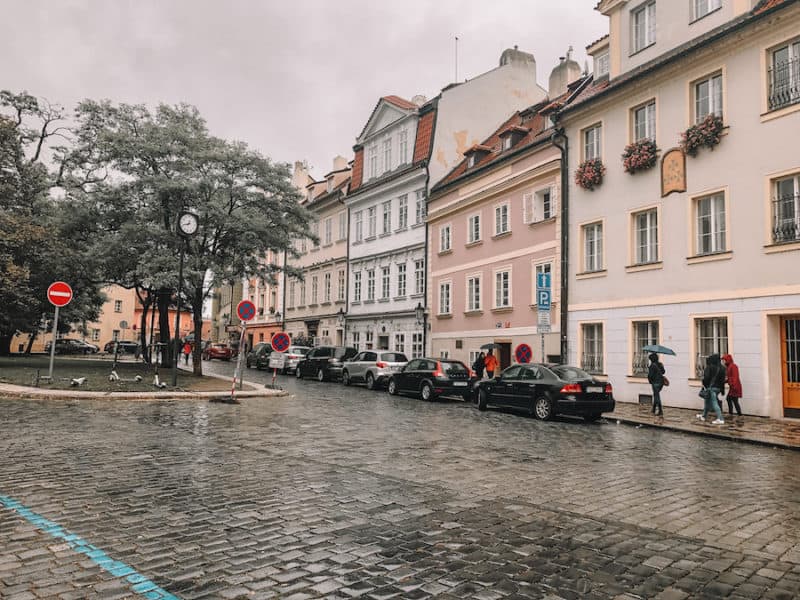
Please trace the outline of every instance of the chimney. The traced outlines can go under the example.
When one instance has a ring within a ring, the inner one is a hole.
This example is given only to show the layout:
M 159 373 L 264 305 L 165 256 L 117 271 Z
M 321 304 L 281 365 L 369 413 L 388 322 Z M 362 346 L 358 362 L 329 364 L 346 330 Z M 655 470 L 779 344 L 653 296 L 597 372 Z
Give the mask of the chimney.
M 308 164 L 304 161 L 295 161 L 293 174 L 292 177 L 292 185 L 302 193 L 305 193 L 308 184 L 310 180 L 308 169 Z
M 578 63 L 571 58 L 573 49 L 570 45 L 567 55 L 559 58 L 559 63 L 552 71 L 549 79 L 548 96 L 552 100 L 566 93 L 569 84 L 580 78 L 581 74 L 581 69 Z
M 346 158 L 338 154 L 333 160 L 333 170 L 338 171 L 346 169 L 348 165 L 348 162 Z

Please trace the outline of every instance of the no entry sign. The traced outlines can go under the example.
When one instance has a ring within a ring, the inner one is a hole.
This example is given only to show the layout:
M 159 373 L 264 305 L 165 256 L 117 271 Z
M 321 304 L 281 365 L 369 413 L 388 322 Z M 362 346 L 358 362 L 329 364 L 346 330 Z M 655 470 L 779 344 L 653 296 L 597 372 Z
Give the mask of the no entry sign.
M 61 281 L 58 281 L 51 284 L 48 288 L 47 293 L 47 297 L 50 303 L 57 307 L 67 306 L 73 297 L 73 291 L 69 284 Z
M 253 302 L 246 300 L 242 300 L 237 306 L 237 314 L 240 320 L 245 321 L 249 321 L 253 319 L 256 312 L 256 308 Z
M 271 345 L 273 349 L 277 352 L 286 352 L 288 349 L 291 341 L 288 335 L 283 332 L 281 332 L 274 335 L 271 340 Z
M 529 363 L 532 357 L 532 349 L 528 344 L 522 343 L 517 346 L 515 350 L 515 357 L 518 363 L 522 364 Z

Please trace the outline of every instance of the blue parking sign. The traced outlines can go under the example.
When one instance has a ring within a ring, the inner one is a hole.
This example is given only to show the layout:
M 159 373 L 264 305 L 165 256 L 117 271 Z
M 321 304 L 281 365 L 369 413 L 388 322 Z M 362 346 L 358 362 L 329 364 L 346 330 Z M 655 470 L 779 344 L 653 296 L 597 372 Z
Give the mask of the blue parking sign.
M 551 289 L 551 273 L 537 273 L 536 277 L 538 282 L 536 283 L 537 289 Z
M 540 311 L 549 311 L 551 307 L 551 291 L 548 289 L 537 289 L 537 309 Z

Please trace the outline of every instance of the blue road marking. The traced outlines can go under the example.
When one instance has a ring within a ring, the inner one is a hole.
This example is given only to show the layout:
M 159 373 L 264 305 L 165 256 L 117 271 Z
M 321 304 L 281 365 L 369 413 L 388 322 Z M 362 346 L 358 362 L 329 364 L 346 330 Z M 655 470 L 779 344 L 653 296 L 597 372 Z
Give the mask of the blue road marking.
M 64 529 L 59 525 L 30 510 L 15 500 L 6 496 L 0 495 L 0 505 L 15 512 L 37 528 L 55 538 L 63 540 L 75 551 L 85 555 L 101 568 L 116 577 L 124 580 L 131 584 L 132 591 L 148 600 L 179 600 L 178 597 L 164 590 L 129 566 L 110 557 L 103 551 L 92 545 L 79 536 Z

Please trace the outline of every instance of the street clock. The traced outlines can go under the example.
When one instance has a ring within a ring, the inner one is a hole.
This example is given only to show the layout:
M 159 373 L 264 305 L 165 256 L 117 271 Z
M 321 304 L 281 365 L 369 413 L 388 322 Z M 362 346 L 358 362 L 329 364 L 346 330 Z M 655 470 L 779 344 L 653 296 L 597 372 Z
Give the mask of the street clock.
M 192 236 L 197 232 L 199 224 L 197 215 L 191 212 L 185 211 L 179 214 L 178 227 L 181 234 L 185 236 Z

